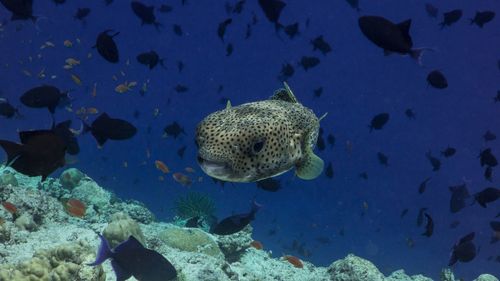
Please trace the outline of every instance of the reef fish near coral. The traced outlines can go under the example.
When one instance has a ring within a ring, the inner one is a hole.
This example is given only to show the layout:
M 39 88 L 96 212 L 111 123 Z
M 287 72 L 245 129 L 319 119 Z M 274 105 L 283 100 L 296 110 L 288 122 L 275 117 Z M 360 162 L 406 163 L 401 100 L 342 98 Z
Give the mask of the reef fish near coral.
M 107 113 L 103 113 L 90 125 L 85 124 L 84 132 L 90 131 L 97 141 L 100 146 L 104 145 L 104 144 L 108 139 L 115 140 L 125 140 L 131 138 L 136 134 L 137 130 L 133 125 L 126 121 L 121 119 L 111 118 Z
M 108 242 L 103 236 L 99 235 L 101 243 L 96 256 L 96 261 L 87 265 L 94 266 L 102 264 L 105 260 L 110 259 L 118 281 L 126 280 L 132 276 L 141 281 L 159 281 L 172 280 L 177 277 L 177 272 L 173 265 L 159 253 L 153 250 L 145 248 L 137 239 L 131 236 L 125 241 L 121 243 L 113 249 L 111 249 Z
M 240 231 L 250 223 L 255 217 L 256 212 L 261 208 L 261 205 L 254 201 L 252 203 L 252 207 L 249 213 L 239 214 L 228 217 L 224 219 L 218 223 L 214 226 L 211 232 L 218 235 L 230 235 L 236 233 Z
M 286 83 L 285 88 L 276 90 L 273 96 L 267 100 L 248 103 L 233 107 L 228 103 L 226 109 L 212 113 L 198 124 L 196 132 L 196 141 L 198 148 L 198 162 L 204 172 L 210 176 L 224 181 L 237 182 L 253 182 L 279 175 L 295 167 L 296 174 L 300 178 L 307 180 L 314 179 L 322 173 L 324 164 L 323 160 L 313 153 L 313 149 L 317 142 L 320 121 L 324 116 L 318 119 L 313 111 L 299 103 Z

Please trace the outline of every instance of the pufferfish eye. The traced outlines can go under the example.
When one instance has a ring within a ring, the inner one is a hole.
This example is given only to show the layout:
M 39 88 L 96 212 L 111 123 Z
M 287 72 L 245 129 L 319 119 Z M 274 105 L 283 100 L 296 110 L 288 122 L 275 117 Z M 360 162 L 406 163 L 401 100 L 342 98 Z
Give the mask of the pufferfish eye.
M 254 143 L 252 148 L 253 152 L 254 153 L 258 153 L 263 149 L 265 142 L 265 140 L 260 140 Z

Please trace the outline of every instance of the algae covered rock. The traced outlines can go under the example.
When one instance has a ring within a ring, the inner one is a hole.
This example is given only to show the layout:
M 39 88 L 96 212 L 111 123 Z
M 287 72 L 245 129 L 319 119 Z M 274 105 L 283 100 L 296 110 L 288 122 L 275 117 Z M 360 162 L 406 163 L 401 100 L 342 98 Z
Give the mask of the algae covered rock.
M 421 275 L 408 276 L 405 272 L 405 271 L 401 269 L 394 272 L 383 281 L 433 281 L 432 279 Z
M 71 190 L 79 185 L 81 180 L 86 176 L 82 173 L 82 172 L 75 168 L 71 168 L 66 170 L 60 175 L 59 180 L 60 184 L 65 188 Z
M 369 261 L 356 256 L 351 254 L 349 254 L 346 258 L 333 262 L 329 267 L 327 271 L 330 275 L 330 281 L 357 281 L 361 280 L 382 281 L 384 280 L 384 275 L 378 270 L 376 266 Z
M 79 185 L 72 190 L 71 195 L 72 198 L 77 198 L 82 201 L 90 205 L 94 205 L 97 210 L 101 210 L 110 204 L 111 197 L 111 193 L 105 190 L 101 187 L 94 181 L 84 181 Z
M 212 236 L 206 233 L 199 229 L 193 228 L 182 228 L 173 226 L 166 229 L 159 234 L 160 240 L 170 247 L 178 249 L 182 251 L 200 253 L 211 256 L 218 257 L 223 257 L 223 255 L 217 244 Z
M 440 281 L 455 281 L 455 278 L 453 273 L 451 269 L 449 268 L 443 268 L 440 274 Z
M 0 176 L 0 185 L 7 185 L 18 186 L 18 181 L 16 177 L 13 173 L 8 170 L 5 170 Z
M 241 256 L 247 248 L 249 248 L 251 243 L 253 240 L 251 236 L 253 229 L 251 225 L 247 225 L 244 229 L 238 232 L 231 235 L 226 235 L 222 236 L 220 235 L 216 235 L 218 245 L 224 254 L 226 258 L 229 262 L 233 262 L 239 260 Z
M 473 280 L 476 281 L 499 281 L 499 279 L 492 275 L 488 274 L 482 274 L 477 278 Z
M 145 239 L 141 229 L 138 223 L 134 220 L 130 218 L 127 214 L 123 213 L 117 213 L 111 216 L 111 221 L 108 225 L 103 231 L 103 235 L 108 241 L 111 248 L 115 247 L 122 242 L 126 240 L 131 236 L 133 236 L 144 246 L 146 246 Z
M 27 213 L 24 213 L 18 217 L 15 221 L 14 223 L 19 229 L 29 231 L 35 231 L 38 227 L 33 218 L 33 216 Z

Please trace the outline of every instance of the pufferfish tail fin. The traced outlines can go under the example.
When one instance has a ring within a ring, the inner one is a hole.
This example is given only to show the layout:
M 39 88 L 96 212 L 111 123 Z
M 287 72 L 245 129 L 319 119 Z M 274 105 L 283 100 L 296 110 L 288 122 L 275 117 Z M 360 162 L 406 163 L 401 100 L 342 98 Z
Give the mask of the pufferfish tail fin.
M 309 147 L 305 152 L 304 158 L 302 162 L 296 166 L 296 173 L 298 177 L 304 180 L 310 180 L 314 179 L 319 176 L 322 172 L 324 167 L 324 161 L 313 152 Z

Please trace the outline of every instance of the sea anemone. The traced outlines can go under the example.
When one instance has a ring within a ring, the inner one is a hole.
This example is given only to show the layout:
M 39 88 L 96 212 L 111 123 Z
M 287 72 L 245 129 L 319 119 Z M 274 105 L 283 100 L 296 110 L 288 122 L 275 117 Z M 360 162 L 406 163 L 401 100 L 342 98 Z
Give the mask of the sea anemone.
M 174 209 L 177 217 L 181 219 L 188 219 L 197 216 L 201 218 L 207 218 L 213 216 L 215 212 L 215 204 L 213 200 L 208 196 L 204 194 L 197 192 L 190 192 L 185 196 L 179 197 L 175 202 L 175 207 Z

